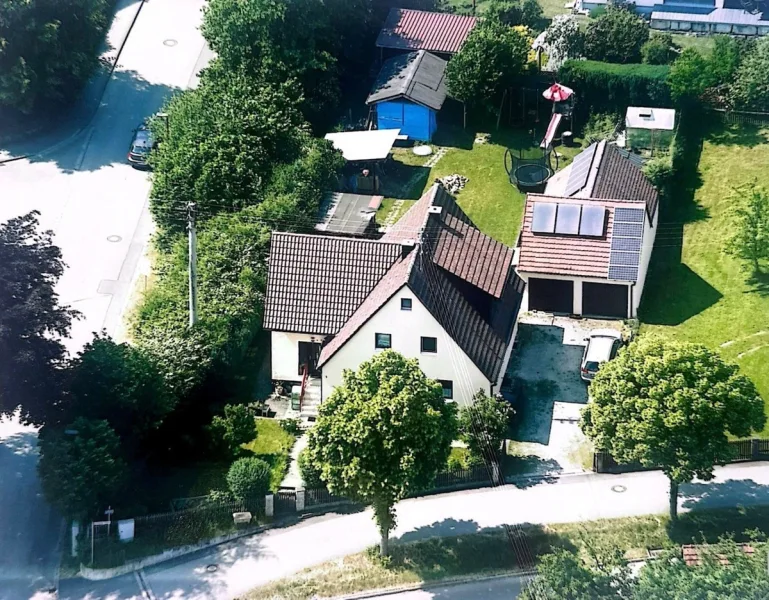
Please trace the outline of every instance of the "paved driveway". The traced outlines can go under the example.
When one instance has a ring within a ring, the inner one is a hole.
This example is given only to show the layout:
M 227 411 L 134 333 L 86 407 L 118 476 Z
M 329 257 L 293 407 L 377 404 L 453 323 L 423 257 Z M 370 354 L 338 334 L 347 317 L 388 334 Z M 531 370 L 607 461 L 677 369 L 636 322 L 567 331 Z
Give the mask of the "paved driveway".
M 507 470 L 508 474 L 553 474 L 581 471 L 589 467 L 591 457 L 589 444 L 579 429 L 578 424 L 581 410 L 588 401 L 587 385 L 580 378 L 579 369 L 586 338 L 592 328 L 619 328 L 622 324 L 617 321 L 580 320 L 558 317 L 525 316 L 519 325 L 517 344 L 508 368 L 508 376 L 512 382 L 511 400 L 517 411 L 511 437 L 514 441 L 507 452 L 518 457 Z

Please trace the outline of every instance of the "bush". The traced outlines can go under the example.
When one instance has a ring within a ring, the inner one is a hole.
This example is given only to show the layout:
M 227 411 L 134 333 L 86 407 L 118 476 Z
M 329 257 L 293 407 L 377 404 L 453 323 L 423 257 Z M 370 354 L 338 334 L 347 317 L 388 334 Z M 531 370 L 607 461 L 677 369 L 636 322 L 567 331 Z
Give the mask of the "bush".
M 301 420 L 297 418 L 292 419 L 281 419 L 279 422 L 282 429 L 288 433 L 294 436 L 300 436 L 302 433 Z
M 593 113 L 590 117 L 583 130 L 583 139 L 585 145 L 589 145 L 595 142 L 614 139 L 618 121 L 617 115 L 612 113 Z
M 263 460 L 253 457 L 237 459 L 231 466 L 226 477 L 231 493 L 237 500 L 242 501 L 258 498 L 267 494 L 270 488 L 270 466 Z
M 644 63 L 655 65 L 666 65 L 672 63 L 677 55 L 675 51 L 676 46 L 673 41 L 672 35 L 665 33 L 655 33 L 644 44 L 641 49 L 642 58 Z
M 238 456 L 242 451 L 242 446 L 254 440 L 257 434 L 254 410 L 246 405 L 237 405 L 229 404 L 224 406 L 224 416 L 217 415 L 213 417 L 209 430 L 214 448 L 221 450 L 233 457 Z
M 309 459 L 309 455 L 306 448 L 299 453 L 298 460 L 298 464 L 299 470 L 306 488 L 321 488 L 325 486 L 325 484 L 320 476 L 320 471 L 313 465 Z
M 661 153 L 645 163 L 643 170 L 644 173 L 660 194 L 666 195 L 673 180 L 673 171 L 671 155 L 667 153 Z
M 639 106 L 670 106 L 670 89 L 667 82 L 670 67 L 662 65 L 627 64 L 623 65 L 592 61 L 583 61 L 569 60 L 559 69 L 558 78 L 560 82 L 575 89 L 577 97 L 576 111 L 580 120 L 586 120 L 590 112 L 607 112 L 624 113 L 628 105 Z
M 461 438 L 467 445 L 471 457 L 483 459 L 491 454 L 495 455 L 500 449 L 505 438 L 511 417 L 515 412 L 506 400 L 488 396 L 481 390 L 474 396 L 471 405 L 462 407 L 459 418 L 459 427 Z
M 645 21 L 632 10 L 626 8 L 609 5 L 605 13 L 590 22 L 585 33 L 585 54 L 588 59 L 618 63 L 636 63 L 641 61 L 641 48 L 647 41 L 649 37 L 649 27 Z

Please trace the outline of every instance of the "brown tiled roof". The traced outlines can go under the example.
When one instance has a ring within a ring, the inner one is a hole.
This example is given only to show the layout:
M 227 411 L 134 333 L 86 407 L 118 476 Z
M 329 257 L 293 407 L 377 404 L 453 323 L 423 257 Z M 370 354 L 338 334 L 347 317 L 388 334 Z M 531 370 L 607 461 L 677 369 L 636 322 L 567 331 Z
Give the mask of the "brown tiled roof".
M 399 241 L 407 239 L 421 239 L 428 248 L 435 263 L 452 274 L 497 298 L 502 294 L 513 258 L 513 249 L 489 237 L 476 228 L 451 196 L 442 186 L 435 184 L 420 199 L 391 229 L 381 240 L 386 241 Z M 432 206 L 442 208 L 439 214 L 429 212 Z
M 648 217 L 651 222 L 657 209 L 658 201 L 658 193 L 643 173 L 640 167 L 627 157 L 627 153 L 611 143 L 605 145 L 598 172 L 592 192 L 591 197 L 600 199 L 627 200 L 635 202 L 643 202 L 646 207 Z
M 315 235 L 273 232 L 271 242 L 264 324 L 265 329 L 320 334 L 336 334 L 401 255 L 401 245 L 371 240 Z
M 322 350 L 319 362 L 320 367 L 335 354 L 398 290 L 407 285 L 447 332 L 474 363 L 491 380 L 495 380 L 503 364 L 504 354 L 520 303 L 520 294 L 516 289 L 517 276 L 511 271 L 512 250 L 480 233 L 467 218 L 450 195 L 440 185 L 433 185 L 380 241 L 387 242 L 415 241 L 416 246 L 406 258 L 398 261 L 383 278 L 335 337 Z M 492 302 L 506 306 L 495 306 L 489 322 L 480 315 L 446 273 L 450 273 L 498 299 Z M 430 213 L 430 206 L 441 206 L 440 214 Z
M 455 53 L 459 51 L 471 29 L 476 25 L 477 21 L 475 17 L 415 10 L 392 8 L 375 44 L 379 47 L 407 50 L 425 50 L 430 52 Z
M 614 210 L 615 206 L 626 206 L 626 203 L 568 198 L 560 198 L 529 194 L 526 201 L 523 223 L 520 238 L 520 254 L 517 268 L 519 272 L 539 273 L 604 278 L 608 277 Z M 571 236 L 533 234 L 531 228 L 534 202 L 549 202 L 563 204 L 598 204 L 607 208 L 607 224 L 606 235 L 601 238 L 591 238 Z
M 687 566 L 698 566 L 702 564 L 702 556 L 704 552 L 711 552 L 706 545 L 684 545 L 682 548 L 682 557 Z M 737 545 L 746 555 L 752 557 L 755 553 L 755 549 L 752 545 L 743 543 Z M 722 554 L 714 554 L 720 564 L 725 566 L 729 564 L 728 557 Z
M 513 249 L 484 234 L 472 224 L 453 198 L 441 186 L 438 186 L 433 205 L 442 207 L 440 215 L 431 215 L 427 222 L 426 233 L 426 243 L 431 246 L 431 253 L 436 264 L 498 299 L 503 291 L 513 258 Z

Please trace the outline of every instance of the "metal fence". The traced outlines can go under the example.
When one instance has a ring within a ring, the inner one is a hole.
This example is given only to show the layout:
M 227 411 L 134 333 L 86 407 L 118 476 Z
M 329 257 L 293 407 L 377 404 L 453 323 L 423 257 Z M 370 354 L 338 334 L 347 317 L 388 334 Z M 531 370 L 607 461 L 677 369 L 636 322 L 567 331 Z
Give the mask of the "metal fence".
M 732 450 L 733 457 L 727 463 L 733 463 L 751 461 L 762 461 L 769 460 L 769 440 L 759 439 L 755 439 L 742 440 L 729 442 L 729 445 Z M 593 471 L 600 473 L 619 473 L 650 470 L 656 469 L 658 467 L 645 467 L 638 463 L 627 463 L 623 464 L 617 463 L 613 457 L 607 452 L 595 452 L 593 456 Z
M 733 124 L 745 124 L 757 126 L 769 125 L 769 113 L 748 111 L 730 111 L 723 109 L 709 109 L 710 112 L 720 117 L 724 123 Z
M 81 562 L 86 565 L 105 568 L 121 565 L 133 559 L 160 553 L 167 550 L 195 544 L 237 531 L 241 527 L 258 524 L 265 516 L 265 497 L 244 501 L 222 502 L 208 501 L 200 504 L 196 507 L 165 513 L 147 515 L 126 519 L 116 514 L 107 529 L 102 521 L 86 529 L 81 536 L 78 545 Z M 252 518 L 248 524 L 236 525 L 233 514 L 251 512 Z M 132 528 L 131 540 L 121 540 L 120 532 L 125 527 Z

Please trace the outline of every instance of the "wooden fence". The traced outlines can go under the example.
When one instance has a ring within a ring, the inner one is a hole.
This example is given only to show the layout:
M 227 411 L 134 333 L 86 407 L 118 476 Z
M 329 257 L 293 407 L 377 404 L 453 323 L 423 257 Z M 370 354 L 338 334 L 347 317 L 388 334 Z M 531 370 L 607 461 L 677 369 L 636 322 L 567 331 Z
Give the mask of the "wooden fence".
M 733 463 L 751 461 L 762 461 L 769 460 L 769 440 L 759 439 L 744 440 L 729 442 L 733 452 L 733 458 L 727 463 Z M 608 452 L 595 452 L 593 456 L 593 471 L 600 473 L 619 473 L 650 470 L 656 469 L 656 467 L 645 467 L 637 463 L 618 464 Z

